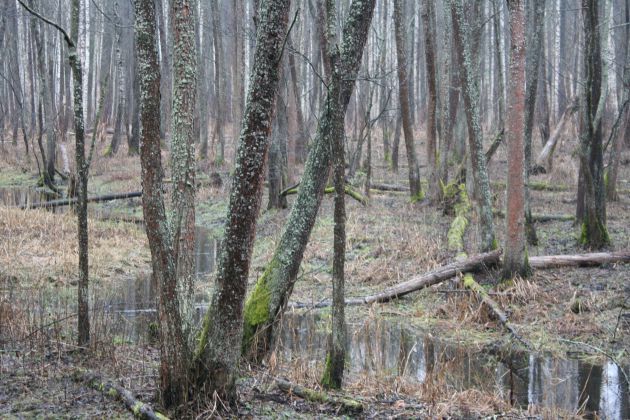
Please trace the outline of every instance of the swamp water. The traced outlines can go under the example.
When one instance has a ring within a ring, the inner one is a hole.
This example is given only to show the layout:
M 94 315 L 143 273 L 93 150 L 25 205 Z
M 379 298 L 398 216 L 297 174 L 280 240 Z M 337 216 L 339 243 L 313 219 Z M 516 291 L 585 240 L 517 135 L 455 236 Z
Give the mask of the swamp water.
M 537 354 L 526 353 L 502 355 L 464 347 L 452 342 L 445 342 L 424 332 L 410 329 L 399 322 L 380 319 L 369 319 L 364 322 L 348 324 L 348 375 L 351 380 L 367 377 L 390 379 L 400 378 L 419 385 L 431 381 L 442 381 L 450 392 L 475 389 L 494 394 L 522 408 L 534 405 L 586 413 L 608 419 L 630 419 L 630 389 L 621 367 L 609 361 L 598 366 L 576 359 L 563 359 Z M 92 282 L 90 295 L 93 312 L 92 328 L 94 337 L 110 337 L 118 343 L 145 343 L 155 339 L 155 331 L 157 288 L 152 279 L 148 271 L 136 277 L 120 274 L 104 283 Z M 281 362 L 314 365 L 324 360 L 329 319 L 316 313 L 287 313 L 283 318 L 277 339 L 277 355 Z M 43 326 L 53 315 L 58 318 L 71 317 L 76 308 L 76 287 L 46 287 L 35 290 L 22 289 L 8 281 L 0 285 L 0 297 L 14 301 L 24 300 L 25 308 Z M 198 226 L 195 260 L 198 282 L 207 284 L 217 259 L 218 243 L 204 228 Z M 38 191 L 11 188 L 0 190 L 0 202 L 6 205 L 21 205 L 39 201 L 43 198 Z M 197 320 L 200 320 L 208 305 L 207 287 L 196 296 Z

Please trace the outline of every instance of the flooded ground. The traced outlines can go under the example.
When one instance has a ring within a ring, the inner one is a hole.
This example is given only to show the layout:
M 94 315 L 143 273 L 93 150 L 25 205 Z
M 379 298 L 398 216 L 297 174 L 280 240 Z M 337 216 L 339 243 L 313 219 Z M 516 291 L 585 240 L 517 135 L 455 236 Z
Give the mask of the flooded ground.
M 525 409 L 532 404 L 577 413 L 582 407 L 585 412 L 596 413 L 600 418 L 615 419 L 630 418 L 630 402 L 629 387 L 621 368 L 612 362 L 595 365 L 573 358 L 561 359 L 541 354 L 514 352 L 507 354 L 480 349 L 465 348 L 455 343 L 442 342 L 439 338 L 404 326 L 401 321 L 391 321 L 380 319 L 370 319 L 362 323 L 348 325 L 348 368 L 350 377 L 360 378 L 366 375 L 385 377 L 403 377 L 422 384 L 429 380 L 445 380 L 448 389 L 459 391 L 473 388 L 485 392 L 499 395 L 511 404 Z M 301 359 L 306 363 L 323 360 L 325 356 L 327 319 L 317 315 L 309 314 L 288 314 L 284 318 L 278 341 L 281 357 L 285 361 Z

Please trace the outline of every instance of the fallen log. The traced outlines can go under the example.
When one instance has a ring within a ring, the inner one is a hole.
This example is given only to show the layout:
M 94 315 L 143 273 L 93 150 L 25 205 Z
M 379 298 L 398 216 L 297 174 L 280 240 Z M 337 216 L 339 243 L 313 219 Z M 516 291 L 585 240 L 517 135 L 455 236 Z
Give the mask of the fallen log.
M 606 253 L 608 252 L 567 255 L 535 256 L 529 257 L 529 262 L 531 267 L 539 269 L 546 269 L 562 267 L 582 267 L 595 266 L 604 264 L 623 263 L 630 263 L 630 250 L 622 250 L 622 251 Z
M 476 282 L 471 273 L 464 274 L 463 283 L 466 288 L 474 292 L 485 305 L 495 314 L 502 325 L 519 341 L 527 348 L 532 349 L 531 345 L 519 335 L 509 321 L 507 316 L 498 303 L 490 297 L 483 287 Z
M 545 191 L 564 192 L 571 191 L 573 188 L 569 186 L 560 184 L 557 185 L 546 182 L 535 182 L 531 181 L 525 185 L 531 190 L 538 191 Z M 496 188 L 506 189 L 506 183 L 501 181 L 494 181 L 496 182 L 491 182 L 491 186 Z
M 455 276 L 459 273 L 463 273 L 473 271 L 478 271 L 484 268 L 498 264 L 500 260 L 501 250 L 497 250 L 473 256 L 465 260 L 452 263 L 406 281 L 386 289 L 379 293 L 359 298 L 351 298 L 346 300 L 346 305 L 352 306 L 356 305 L 386 302 L 403 296 L 416 291 L 439 283 Z
M 344 190 L 346 195 L 351 197 L 363 205 L 367 205 L 367 199 L 362 195 L 358 192 L 350 187 L 349 185 L 345 185 Z M 281 196 L 296 194 L 298 193 L 298 187 L 294 187 L 285 190 L 280 193 Z M 326 187 L 323 193 L 330 194 L 335 192 L 334 187 Z
M 110 397 L 121 401 L 133 414 L 137 419 L 152 420 L 168 420 L 168 417 L 158 412 L 153 410 L 151 406 L 136 399 L 131 392 L 121 386 L 116 384 L 111 381 L 103 379 L 101 376 L 92 372 L 79 371 L 75 375 L 75 380 L 79 382 L 84 382 L 90 387 Z
M 22 209 L 53 208 L 76 204 L 78 200 L 75 196 L 74 198 L 70 198 L 54 200 L 23 205 L 18 208 Z M 88 203 L 112 201 L 113 200 L 134 198 L 143 196 L 141 191 L 136 192 L 132 192 L 101 195 L 102 196 L 89 197 L 87 200 Z
M 363 404 L 359 401 L 346 397 L 335 397 L 323 392 L 313 390 L 281 379 L 277 379 L 276 384 L 280 390 L 288 394 L 297 396 L 312 402 L 330 404 L 340 407 L 341 411 L 347 413 L 357 413 L 363 411 Z
M 388 191 L 403 192 L 407 192 L 409 191 L 409 187 L 401 185 L 390 184 L 380 183 L 371 183 L 370 185 L 370 189 L 380 191 Z
M 574 221 L 576 216 L 569 214 L 544 214 L 534 213 L 531 217 L 533 221 L 538 222 L 563 221 Z M 505 218 L 505 213 L 500 210 L 495 210 L 494 213 L 497 217 Z

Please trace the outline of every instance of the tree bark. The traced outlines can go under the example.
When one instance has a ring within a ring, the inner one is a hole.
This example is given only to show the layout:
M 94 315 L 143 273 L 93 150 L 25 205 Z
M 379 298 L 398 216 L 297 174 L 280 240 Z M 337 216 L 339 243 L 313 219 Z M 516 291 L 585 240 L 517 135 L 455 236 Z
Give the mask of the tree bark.
M 360 1 L 354 0 L 348 11 L 343 33 L 339 62 L 341 75 L 339 101 L 340 109 L 335 106 L 337 99 L 328 95 L 320 117 L 316 137 L 308 157 L 298 196 L 293 206 L 280 241 L 263 275 L 259 278 L 253 291 L 247 300 L 245 307 L 244 347 L 256 358 L 264 356 L 269 349 L 275 319 L 283 310 L 294 286 L 310 233 L 314 225 L 329 174 L 331 157 L 330 152 L 331 138 L 334 134 L 335 121 L 339 119 L 343 120 L 355 83 L 374 8 L 375 0 Z
M 508 80 L 508 97 L 507 132 L 508 158 L 505 253 L 503 263 L 503 279 L 510 279 L 517 275 L 525 277 L 531 273 L 528 265 L 525 236 L 525 208 L 524 161 L 528 160 L 524 157 L 525 103 L 525 25 L 524 0 L 508 0 L 511 35 L 510 60 Z
M 163 190 L 163 170 L 161 160 L 160 119 L 160 69 L 157 50 L 155 4 L 153 0 L 138 0 L 135 4 L 135 31 L 137 51 L 137 61 L 140 89 L 143 93 L 140 105 L 141 125 L 141 149 L 140 153 L 142 170 L 143 200 L 143 210 L 152 261 L 152 271 L 159 288 L 158 308 L 159 320 L 160 346 L 159 391 L 162 404 L 166 407 L 175 407 L 187 401 L 189 393 L 189 379 L 188 374 L 189 350 L 184 336 L 177 283 L 177 258 L 172 248 L 179 244 L 173 243 L 164 203 Z M 184 0 L 179 0 L 172 6 L 178 10 L 183 10 Z M 189 13 L 193 13 L 195 9 L 188 4 Z M 182 78 L 190 77 L 190 74 L 181 74 Z M 184 19 L 191 16 L 180 16 L 179 19 Z M 178 164 L 184 167 L 184 161 Z
M 410 195 L 412 200 L 420 200 L 423 198 L 420 180 L 419 167 L 415 149 L 411 119 L 409 99 L 409 82 L 407 72 L 407 58 L 405 48 L 407 43 L 405 34 L 406 28 L 403 27 L 403 21 L 406 17 L 402 12 L 402 7 L 401 0 L 394 0 L 394 15 L 393 15 L 395 31 L 397 66 L 397 72 L 399 87 L 399 98 L 402 126 L 402 130 L 404 135 L 408 165 L 410 189 Z
M 228 211 L 227 222 L 217 271 L 216 286 L 209 309 L 204 319 L 193 363 L 193 372 L 197 389 L 210 397 L 215 393 L 225 402 L 230 403 L 236 401 L 236 389 L 235 384 L 238 360 L 240 355 L 243 326 L 243 306 L 255 234 L 256 220 L 260 208 L 265 170 L 265 160 L 268 148 L 279 78 L 279 71 L 290 6 L 289 0 L 262 0 L 259 7 L 255 53 L 246 106 L 244 114 Z

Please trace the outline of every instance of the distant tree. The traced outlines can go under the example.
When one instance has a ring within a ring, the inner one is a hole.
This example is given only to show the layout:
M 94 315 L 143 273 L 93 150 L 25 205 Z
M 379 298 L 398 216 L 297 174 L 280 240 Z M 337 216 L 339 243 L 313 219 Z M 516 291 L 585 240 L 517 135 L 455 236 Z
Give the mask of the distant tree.
M 394 24 L 396 44 L 397 70 L 399 89 L 399 94 L 400 108 L 402 123 L 402 129 L 405 141 L 409 171 L 410 194 L 412 199 L 422 199 L 422 193 L 420 180 L 419 167 L 416 154 L 413 135 L 409 99 L 409 88 L 407 70 L 407 58 L 405 49 L 406 43 L 406 29 L 405 24 L 406 16 L 402 12 L 402 5 L 401 0 L 394 0 Z
M 507 136 L 508 156 L 506 228 L 504 257 L 503 262 L 503 278 L 509 279 L 516 275 L 527 276 L 530 272 L 526 249 L 525 230 L 524 144 L 525 116 L 525 20 L 524 6 L 525 0 L 508 0 L 510 23 L 510 60 L 508 80 Z
M 225 230 L 216 278 L 216 286 L 209 309 L 205 317 L 194 357 L 193 374 L 198 392 L 211 396 L 215 394 L 225 402 L 234 402 L 236 398 L 235 380 L 241 347 L 243 326 L 243 307 L 255 234 L 256 220 L 261 204 L 265 167 L 279 78 L 279 70 L 286 33 L 290 0 L 261 0 L 258 11 L 256 50 L 250 76 L 249 90 L 243 118 Z
M 462 91 L 468 130 L 469 144 L 471 164 L 479 203 L 479 207 L 481 238 L 481 250 L 486 251 L 497 248 L 493 222 L 493 214 L 486 160 L 483 148 L 482 130 L 480 125 L 478 76 L 477 67 L 474 61 L 472 23 L 468 21 L 463 0 L 451 0 L 451 8 L 455 46 L 460 66 Z

